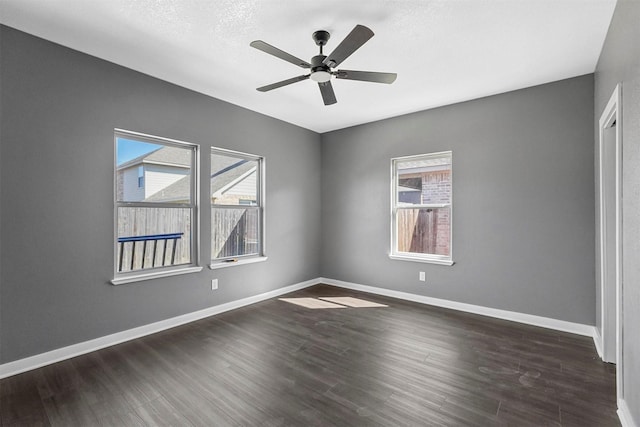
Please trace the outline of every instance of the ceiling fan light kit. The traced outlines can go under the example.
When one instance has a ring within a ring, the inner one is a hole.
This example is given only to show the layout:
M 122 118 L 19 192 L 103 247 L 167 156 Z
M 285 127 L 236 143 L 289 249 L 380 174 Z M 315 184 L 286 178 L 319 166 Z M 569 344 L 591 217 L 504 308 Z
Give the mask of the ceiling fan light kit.
M 321 55 L 314 56 L 311 60 L 311 72 L 310 76 L 311 80 L 318 82 L 326 82 L 330 80 L 331 76 L 331 68 L 323 63 L 326 57 L 325 55 L 319 54 Z
M 364 71 L 340 70 L 332 70 L 352 54 L 371 38 L 374 34 L 370 29 L 362 25 L 357 25 L 336 48 L 328 56 L 323 54 L 323 48 L 328 42 L 330 35 L 327 31 L 321 30 L 317 31 L 312 34 L 313 39 L 320 50 L 319 54 L 311 58 L 310 63 L 259 40 L 251 42 L 250 46 L 267 53 L 305 69 L 310 69 L 310 74 L 302 75 L 275 83 L 257 88 L 261 93 L 304 80 L 310 79 L 317 82 L 325 105 L 331 105 L 337 102 L 330 80 L 333 75 L 339 79 L 354 80 L 390 84 L 394 82 L 397 76 L 395 73 L 388 73 Z

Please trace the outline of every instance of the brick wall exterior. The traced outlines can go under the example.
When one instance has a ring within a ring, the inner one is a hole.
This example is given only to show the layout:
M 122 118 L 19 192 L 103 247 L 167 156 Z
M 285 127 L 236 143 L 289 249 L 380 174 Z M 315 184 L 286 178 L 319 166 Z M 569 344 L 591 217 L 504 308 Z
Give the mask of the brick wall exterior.
M 450 254 L 450 240 L 451 218 L 450 210 L 448 209 L 435 209 L 428 213 L 425 219 L 430 232 L 429 236 L 432 241 L 430 245 L 434 253 L 440 255 L 446 255 Z M 422 203 L 451 203 L 451 170 L 441 170 L 443 171 L 422 172 Z
M 425 172 L 421 173 L 422 185 L 422 204 L 433 203 L 450 203 L 451 187 L 451 170 L 443 170 L 441 171 Z

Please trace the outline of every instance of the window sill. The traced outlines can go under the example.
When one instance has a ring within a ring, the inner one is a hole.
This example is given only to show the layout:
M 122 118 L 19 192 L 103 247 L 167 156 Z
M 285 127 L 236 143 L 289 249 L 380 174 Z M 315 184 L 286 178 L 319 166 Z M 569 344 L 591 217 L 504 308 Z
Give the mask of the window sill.
M 199 272 L 203 270 L 203 267 L 197 266 L 188 267 L 180 268 L 169 270 L 159 271 L 147 273 L 142 273 L 134 275 L 119 277 L 115 278 L 111 280 L 111 284 L 116 285 L 120 285 L 135 282 L 153 279 L 185 274 Z
M 212 263 L 208 266 L 211 270 L 236 266 L 261 262 L 266 261 L 269 257 L 263 256 L 261 257 L 255 257 L 243 259 L 238 259 L 234 261 Z
M 391 259 L 398 260 L 415 262 L 426 263 L 441 265 L 451 266 L 455 263 L 451 260 L 443 259 L 430 259 L 426 258 L 416 257 L 405 255 L 400 255 L 390 254 L 389 257 Z

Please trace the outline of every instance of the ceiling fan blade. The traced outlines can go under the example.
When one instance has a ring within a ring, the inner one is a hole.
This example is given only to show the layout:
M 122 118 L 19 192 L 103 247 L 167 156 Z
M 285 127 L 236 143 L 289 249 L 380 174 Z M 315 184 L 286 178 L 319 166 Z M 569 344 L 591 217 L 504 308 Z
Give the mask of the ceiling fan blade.
M 373 72 L 365 71 L 342 70 L 338 70 L 333 73 L 338 79 L 358 80 L 361 81 L 373 82 L 389 84 L 393 83 L 397 77 L 396 73 Z
M 323 100 L 325 105 L 331 105 L 337 102 L 333 88 L 330 81 L 325 82 L 320 82 L 318 83 Z
M 286 61 L 303 68 L 309 68 L 312 66 L 307 62 L 290 54 L 279 49 L 260 40 L 257 40 L 250 43 L 250 46 L 269 54 L 270 54 Z
M 294 83 L 308 79 L 311 75 L 303 75 L 285 80 L 275 83 L 261 87 L 257 88 L 258 91 L 263 92 L 269 91 L 278 88 Z
M 374 35 L 373 31 L 362 25 L 357 25 L 334 50 L 331 54 L 327 56 L 323 62 L 326 65 L 332 68 L 336 67 L 365 43 Z

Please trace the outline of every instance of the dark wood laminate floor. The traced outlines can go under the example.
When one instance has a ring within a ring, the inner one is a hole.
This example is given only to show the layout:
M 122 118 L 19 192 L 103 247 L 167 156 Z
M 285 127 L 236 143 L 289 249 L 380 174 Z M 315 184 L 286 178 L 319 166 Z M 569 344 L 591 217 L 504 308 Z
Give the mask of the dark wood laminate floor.
M 590 338 L 321 285 L 287 295 L 291 297 L 351 296 L 389 305 L 383 308 L 310 309 L 273 299 L 9 378 L 0 381 L 0 410 L 2 427 L 39 425 L 122 426 L 407 426 L 618 426 L 615 410 L 615 367 L 600 362 Z

